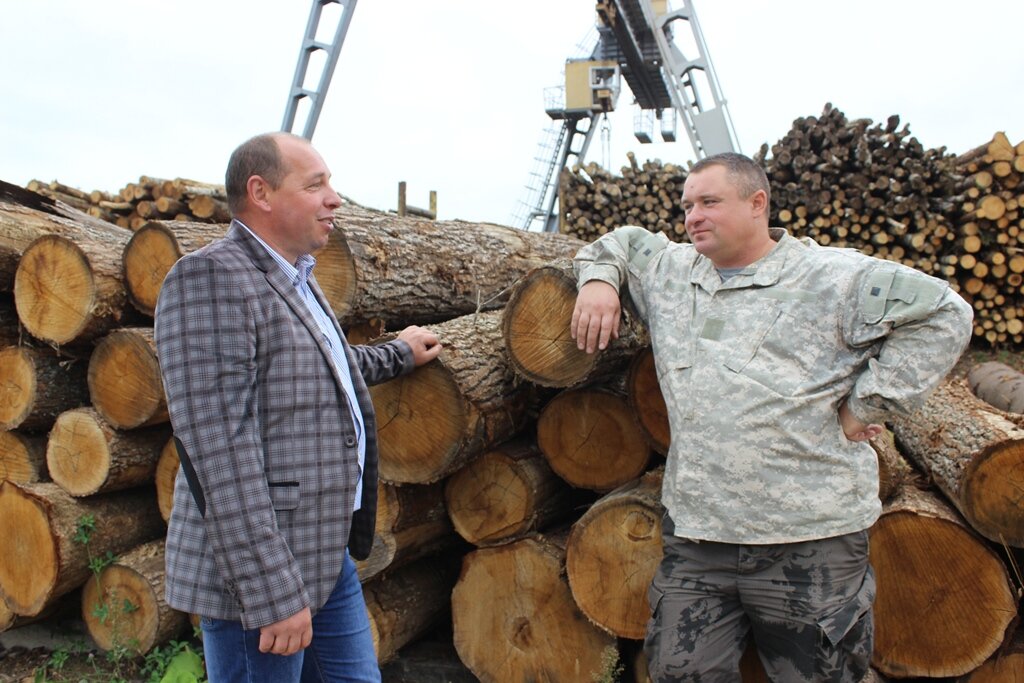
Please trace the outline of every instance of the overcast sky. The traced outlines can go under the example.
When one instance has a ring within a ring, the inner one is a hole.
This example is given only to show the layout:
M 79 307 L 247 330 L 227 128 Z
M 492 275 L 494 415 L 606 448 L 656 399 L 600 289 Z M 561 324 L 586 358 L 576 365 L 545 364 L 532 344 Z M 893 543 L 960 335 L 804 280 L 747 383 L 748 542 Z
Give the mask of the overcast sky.
M 310 0 L 98 0 L 6 0 L 0 21 L 0 179 L 23 185 L 32 179 L 57 180 L 82 189 L 115 191 L 142 175 L 221 182 L 227 157 L 237 144 L 252 134 L 280 128 L 310 8 Z M 545 127 L 544 88 L 560 84 L 564 59 L 580 55 L 579 45 L 594 25 L 594 0 L 360 0 L 313 140 L 333 171 L 335 188 L 359 202 L 379 209 L 394 209 L 400 179 L 408 182 L 410 204 L 427 206 L 429 190 L 437 190 L 440 217 L 511 224 Z M 818 114 L 828 101 L 853 118 L 883 119 L 897 113 L 924 145 L 960 153 L 985 142 L 1001 129 L 1016 143 L 1024 139 L 1024 53 L 1017 35 L 1024 22 L 1024 3 L 1012 0 L 945 1 L 693 0 L 742 148 L 748 155 L 784 136 L 796 117 Z M 678 143 L 641 145 L 634 140 L 631 95 L 625 88 L 610 119 L 609 146 L 594 141 L 587 159 L 618 170 L 631 149 L 641 158 L 684 163 L 695 156 L 681 129 Z

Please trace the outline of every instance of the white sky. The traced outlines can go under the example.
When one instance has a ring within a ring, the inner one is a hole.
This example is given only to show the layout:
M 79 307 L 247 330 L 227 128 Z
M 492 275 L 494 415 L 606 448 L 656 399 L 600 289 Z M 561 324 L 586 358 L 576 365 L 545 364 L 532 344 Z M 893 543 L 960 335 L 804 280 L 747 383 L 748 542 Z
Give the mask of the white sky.
M 0 21 L 0 179 L 23 185 L 31 179 L 56 180 L 87 190 L 117 190 L 142 175 L 220 182 L 230 150 L 250 135 L 280 127 L 309 12 L 310 0 L 98 0 L 5 0 Z M 429 189 L 438 191 L 440 217 L 511 224 L 545 126 L 543 88 L 560 84 L 562 66 L 594 24 L 594 0 L 360 0 L 313 139 L 333 172 L 335 189 L 359 202 L 379 209 L 394 209 L 400 179 L 408 182 L 410 204 L 427 206 Z M 883 119 L 897 113 L 924 145 L 962 152 L 987 141 L 1000 129 L 1015 143 L 1024 140 L 1024 53 L 1017 35 L 1024 22 L 1024 3 L 1014 0 L 947 1 L 693 0 L 744 153 L 754 154 L 762 142 L 774 143 L 788 131 L 794 118 L 818 114 L 828 100 L 852 118 Z M 612 118 L 608 159 L 596 138 L 587 159 L 619 170 L 631 149 L 642 159 L 683 162 L 694 157 L 681 126 L 677 144 L 641 145 L 634 140 L 632 99 L 625 87 Z

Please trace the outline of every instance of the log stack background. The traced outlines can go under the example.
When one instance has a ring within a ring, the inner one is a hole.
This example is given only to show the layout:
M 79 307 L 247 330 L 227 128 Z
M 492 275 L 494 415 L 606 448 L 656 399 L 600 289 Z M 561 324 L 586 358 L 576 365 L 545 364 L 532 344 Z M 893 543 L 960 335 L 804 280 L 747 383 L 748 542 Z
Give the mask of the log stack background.
M 503 226 L 409 219 L 348 204 L 338 211 L 339 229 L 319 257 L 317 276 L 353 341 L 368 341 L 410 323 L 430 324 L 447 345 L 440 361 L 371 390 L 382 423 L 380 505 L 374 550 L 359 568 L 381 663 L 416 641 L 445 641 L 479 680 L 592 680 L 617 660 L 626 666 L 620 680 L 645 680 L 639 642 L 648 614 L 646 587 L 661 554 L 660 475 L 669 434 L 644 329 L 629 320 L 619 340 L 595 359 L 579 352 L 567 333 L 574 289 L 564 263 L 585 241 L 620 224 L 639 224 L 685 240 L 679 204 L 685 169 L 632 159 L 618 178 L 593 165 L 563 175 L 567 235 L 527 235 Z M 82 600 L 82 615 L 96 643 L 108 648 L 120 629 L 137 635 L 142 650 L 182 634 L 188 620 L 162 603 L 162 537 L 177 467 L 152 342 L 152 312 L 162 277 L 177 258 L 224 234 L 223 216 L 138 208 L 146 200 L 179 210 L 197 196 L 222 200 L 218 187 L 189 182 L 179 197 L 145 177 L 124 197 L 87 199 L 57 183 L 46 185 L 47 201 L 8 190 L 0 199 L 0 264 L 13 264 L 0 289 L 0 628 L 17 627 L 68 600 Z M 994 479 L 1007 492 L 1018 486 L 1023 416 L 986 405 L 961 383 L 950 382 L 930 401 L 926 418 L 895 426 L 896 440 L 877 441 L 886 511 L 873 530 L 873 562 L 879 569 L 878 677 L 980 680 L 1024 666 L 1014 644 L 1020 585 L 1012 560 L 1021 541 L 1021 508 L 986 492 Z M 775 222 L 829 244 L 856 247 L 945 277 L 976 305 L 978 342 L 1018 344 L 1017 246 L 1021 148 L 999 138 L 960 157 L 922 148 L 895 119 L 875 126 L 827 107 L 822 116 L 799 119 L 785 139 L 761 155 L 772 183 Z M 45 269 L 21 260 L 54 242 L 105 302 L 76 310 L 73 326 L 61 321 L 69 306 L 46 307 L 48 293 L 61 292 Z M 114 627 L 90 614 L 97 595 L 139 606 Z M 95 544 L 86 553 L 72 538 L 85 512 L 96 520 Z M 118 555 L 97 583 L 88 572 L 89 555 Z M 747 653 L 743 681 L 766 680 L 754 653 Z M 126 500 L 137 512 L 132 522 L 118 521 Z M 1003 371 L 994 382 L 1024 381 Z

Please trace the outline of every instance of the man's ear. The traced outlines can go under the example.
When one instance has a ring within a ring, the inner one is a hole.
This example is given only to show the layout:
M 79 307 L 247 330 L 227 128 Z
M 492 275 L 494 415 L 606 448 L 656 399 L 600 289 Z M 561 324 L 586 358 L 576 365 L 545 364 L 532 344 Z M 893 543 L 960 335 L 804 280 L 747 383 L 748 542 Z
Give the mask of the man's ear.
M 270 211 L 271 207 L 269 201 L 269 196 L 272 189 L 264 178 L 258 175 L 253 175 L 247 180 L 246 187 L 249 204 L 255 208 L 264 211 Z
M 753 218 L 759 217 L 767 212 L 768 206 L 767 196 L 764 190 L 758 189 L 750 198 Z

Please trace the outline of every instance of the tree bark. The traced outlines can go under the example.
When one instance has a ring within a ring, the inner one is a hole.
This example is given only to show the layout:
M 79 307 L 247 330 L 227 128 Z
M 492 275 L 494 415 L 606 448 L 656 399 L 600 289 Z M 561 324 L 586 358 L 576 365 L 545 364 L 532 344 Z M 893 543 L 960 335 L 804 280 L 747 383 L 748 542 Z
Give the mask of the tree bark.
M 1019 414 L 1024 412 L 1024 374 L 1002 363 L 991 361 L 973 366 L 966 377 L 971 389 L 979 398 L 1002 411 Z
M 164 601 L 165 575 L 165 556 L 164 539 L 157 539 L 134 548 L 85 582 L 82 592 L 82 616 L 89 634 L 101 649 L 109 651 L 117 647 L 126 647 L 131 651 L 142 655 L 182 633 L 189 623 L 188 614 L 172 609 Z M 104 620 L 97 616 L 97 608 L 106 615 Z
M 950 380 L 940 385 L 922 408 L 909 417 L 895 419 L 893 429 L 899 449 L 929 475 L 975 530 L 994 541 L 1020 547 L 1024 546 L 1024 513 L 1020 492 L 1024 490 L 1024 432 L 1010 414 L 1000 411 L 973 395 L 964 380 Z
M 125 327 L 113 331 L 97 343 L 88 363 L 88 387 L 93 407 L 113 426 L 123 430 L 169 422 L 169 415 L 158 362 L 153 327 Z
M 435 624 L 451 612 L 450 597 L 459 573 L 459 563 L 457 558 L 436 556 L 427 558 L 364 584 L 363 593 L 370 621 L 374 645 L 379 665 L 393 660 L 402 647 L 423 635 Z
M 65 412 L 56 420 L 47 445 L 47 465 L 54 482 L 73 496 L 79 497 L 120 490 L 148 484 L 153 481 L 161 449 L 167 442 L 170 432 L 169 426 L 127 431 L 114 429 L 94 408 L 80 408 Z
M 638 477 L 643 473 L 650 459 L 651 450 L 635 419 L 632 411 L 624 398 L 605 389 L 588 387 L 579 389 L 565 390 L 544 406 L 537 421 L 537 443 L 554 472 L 573 486 L 598 491 L 609 491 Z
M 602 652 L 615 646 L 615 640 L 589 623 L 576 606 L 562 574 L 565 555 L 564 541 L 562 537 L 529 538 L 496 547 L 479 549 L 464 556 L 461 576 L 452 593 L 453 641 L 461 660 L 484 683 L 503 683 L 507 681 L 588 681 L 602 669 Z
M 638 350 L 649 344 L 646 331 L 635 317 L 624 311 L 618 339 L 613 340 L 605 350 L 589 354 L 579 349 L 569 333 L 577 294 L 576 281 L 570 261 L 562 260 L 532 270 L 517 284 L 505 309 L 502 322 L 502 332 L 510 361 L 515 372 L 530 382 L 548 387 L 566 388 L 596 381 L 620 372 Z
M 55 345 L 84 344 L 90 342 L 123 323 L 127 306 L 120 256 L 128 240 L 128 233 L 103 233 L 83 230 L 74 236 L 46 235 L 35 240 L 24 250 L 15 275 L 14 288 L 15 301 L 21 322 L 34 337 Z
M 460 317 L 432 327 L 444 346 L 438 359 L 416 369 L 413 373 L 370 387 L 378 423 L 381 479 L 389 483 L 432 483 L 455 471 L 485 450 L 512 437 L 522 425 L 526 400 L 525 387 L 516 383 L 503 350 L 498 324 L 500 311 Z
M 161 286 L 170 269 L 178 259 L 225 235 L 229 225 L 180 221 L 150 221 L 137 230 L 125 246 L 122 257 L 126 290 L 129 300 L 136 309 L 149 316 L 153 316 Z
M 0 483 L 0 538 L 4 538 L 5 552 L 0 558 L 0 594 L 16 614 L 34 616 L 61 596 L 82 585 L 90 573 L 89 558 L 103 556 L 108 552 L 116 554 L 163 535 L 164 527 L 149 491 L 134 490 L 79 499 L 73 498 L 54 483 L 17 484 L 8 481 Z M 76 540 L 80 521 L 89 515 L 95 522 L 95 529 L 90 533 L 88 545 Z
M 651 614 L 647 595 L 648 589 L 662 557 L 662 519 L 664 512 L 660 499 L 663 472 L 659 469 L 616 489 L 593 504 L 573 526 L 567 544 L 566 569 L 574 600 L 584 614 L 598 627 L 618 637 L 642 640 Z
M 386 321 L 390 330 L 402 325 L 434 323 L 476 312 L 501 308 L 508 299 L 509 288 L 530 269 L 556 258 L 572 256 L 584 243 L 568 236 L 524 231 L 492 224 L 457 221 L 433 221 L 397 216 L 348 204 L 335 211 L 337 229 L 332 233 L 328 246 L 316 256 L 320 264 L 316 270 L 317 278 L 342 324 L 347 325 L 377 318 Z
M 365 583 L 386 570 L 395 569 L 424 557 L 450 550 L 458 544 L 459 540 L 453 529 L 444 507 L 442 484 L 394 486 L 378 482 L 378 504 L 374 540 L 370 554 L 367 558 L 356 562 L 357 570 L 361 581 Z
M 44 430 L 50 428 L 57 416 L 67 410 L 88 404 L 89 399 L 86 381 L 86 363 L 69 358 L 61 358 L 48 349 L 35 348 L 27 346 L 13 346 L 0 350 L 0 429 Z
M 949 506 L 937 496 L 905 485 L 885 506 L 881 517 L 870 530 L 870 560 L 876 575 L 878 593 L 874 604 L 875 638 L 873 665 L 886 675 L 896 677 L 937 677 L 962 675 L 981 665 L 1002 643 L 1007 627 L 1015 620 L 1019 603 L 1004 564 Z
M 445 486 L 446 507 L 455 529 L 467 542 L 479 547 L 509 542 L 532 532 L 541 530 L 570 515 L 573 498 L 571 490 L 551 469 L 543 455 L 531 440 L 519 438 L 488 451 L 449 477 Z
M 33 435 L 15 431 L 0 431 L 0 480 L 9 480 L 16 483 L 31 483 L 50 480 L 46 465 L 46 436 Z
M 913 471 L 905 459 L 901 456 L 894 443 L 894 436 L 891 431 L 885 430 L 881 435 L 871 438 L 869 443 L 875 451 L 878 459 L 879 471 L 879 498 L 883 503 L 891 498 L 913 475 Z

